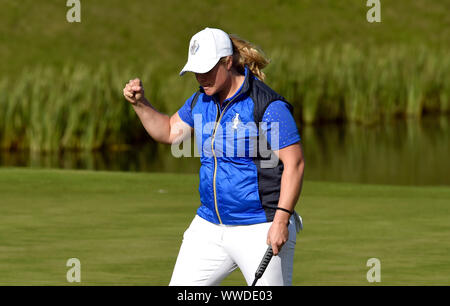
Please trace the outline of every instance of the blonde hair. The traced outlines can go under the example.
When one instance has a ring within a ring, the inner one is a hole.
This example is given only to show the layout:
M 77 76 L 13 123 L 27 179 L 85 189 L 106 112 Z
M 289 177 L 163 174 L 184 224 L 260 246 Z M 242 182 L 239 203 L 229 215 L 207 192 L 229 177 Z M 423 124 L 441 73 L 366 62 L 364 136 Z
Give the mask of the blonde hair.
M 244 74 L 246 64 L 251 71 L 255 75 L 263 82 L 266 76 L 262 71 L 270 62 L 266 57 L 261 49 L 257 48 L 256 46 L 234 34 L 229 35 L 233 45 L 233 66 L 239 73 Z

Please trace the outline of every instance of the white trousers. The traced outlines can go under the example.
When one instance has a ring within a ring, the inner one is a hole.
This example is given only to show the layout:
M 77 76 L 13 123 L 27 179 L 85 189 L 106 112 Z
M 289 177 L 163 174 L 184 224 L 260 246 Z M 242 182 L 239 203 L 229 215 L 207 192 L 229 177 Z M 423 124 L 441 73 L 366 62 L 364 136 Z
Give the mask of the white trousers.
M 257 269 L 267 249 L 267 234 L 272 222 L 249 225 L 230 226 L 213 224 L 196 215 L 189 227 L 184 233 L 183 240 L 169 286 L 207 286 L 220 285 L 221 281 L 238 267 L 242 272 L 248 285 L 252 284 Z M 295 219 L 291 217 L 289 227 L 289 239 L 283 246 L 280 253 L 272 258 L 262 278 L 258 280 L 257 285 L 264 286 L 287 286 L 292 284 L 293 261 L 296 239 L 296 232 Z

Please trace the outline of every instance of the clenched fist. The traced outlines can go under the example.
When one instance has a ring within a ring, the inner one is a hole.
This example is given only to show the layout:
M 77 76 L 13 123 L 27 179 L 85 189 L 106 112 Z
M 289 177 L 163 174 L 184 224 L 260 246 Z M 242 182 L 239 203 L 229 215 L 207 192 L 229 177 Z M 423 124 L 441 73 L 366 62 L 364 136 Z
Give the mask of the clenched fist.
M 133 104 L 144 101 L 145 97 L 144 96 L 144 90 L 143 85 L 140 79 L 136 78 L 137 79 L 131 80 L 128 82 L 123 90 L 123 93 L 126 100 Z

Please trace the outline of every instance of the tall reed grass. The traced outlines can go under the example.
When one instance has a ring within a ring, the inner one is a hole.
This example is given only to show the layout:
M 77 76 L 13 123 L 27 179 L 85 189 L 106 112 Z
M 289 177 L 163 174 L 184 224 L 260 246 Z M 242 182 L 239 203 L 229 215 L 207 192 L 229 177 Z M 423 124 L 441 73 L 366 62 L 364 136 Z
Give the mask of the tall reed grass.
M 412 49 L 408 47 L 400 47 L 370 50 L 366 51 L 350 46 L 337 47 L 330 45 L 322 49 L 317 49 L 308 54 L 300 52 L 280 51 L 272 55 L 273 63 L 267 67 L 268 83 L 293 103 L 296 108 L 296 118 L 306 123 L 314 123 L 324 121 L 348 121 L 369 124 L 396 117 L 420 117 L 426 113 L 448 113 L 450 93 L 450 54 L 448 50 L 432 50 L 422 47 Z
M 127 80 L 139 76 L 143 81 L 147 97 L 159 111 L 173 114 L 198 87 L 193 77 L 179 78 L 177 74 L 167 75 L 161 72 L 157 64 L 144 67 L 120 67 L 113 63 L 103 63 L 94 67 L 81 64 L 67 63 L 62 68 L 52 67 L 34 67 L 26 69 L 18 76 L 0 78 L 0 147 L 4 149 L 30 149 L 34 151 L 50 151 L 64 149 L 87 149 L 116 148 L 126 145 L 144 142 L 150 140 L 131 107 L 122 97 L 122 90 Z M 370 124 L 397 117 L 420 117 L 427 112 L 448 113 L 450 108 L 450 58 L 448 50 L 402 47 L 365 51 L 349 45 L 338 47 L 331 45 L 306 52 L 279 49 L 271 54 L 272 62 L 266 70 L 268 85 L 286 97 L 294 106 L 296 119 L 304 124 L 319 123 L 325 121 L 346 121 Z

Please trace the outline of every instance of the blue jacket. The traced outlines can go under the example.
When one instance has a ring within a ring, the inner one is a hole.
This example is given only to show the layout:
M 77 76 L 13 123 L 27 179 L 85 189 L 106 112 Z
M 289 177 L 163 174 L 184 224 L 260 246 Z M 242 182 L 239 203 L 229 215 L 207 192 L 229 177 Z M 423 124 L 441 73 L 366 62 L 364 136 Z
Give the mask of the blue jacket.
M 278 204 L 283 168 L 283 163 L 270 154 L 270 145 L 262 129 L 258 128 L 267 107 L 274 101 L 282 101 L 286 102 L 292 114 L 293 107 L 282 97 L 258 79 L 246 67 L 245 74 L 245 80 L 241 87 L 234 96 L 224 101 L 221 107 L 215 96 L 209 96 L 204 93 L 202 88 L 188 100 L 194 122 L 194 129 L 198 150 L 201 154 L 200 182 L 199 189 L 201 204 L 197 211 L 199 216 L 213 223 L 231 225 L 245 225 L 272 221 Z M 270 161 L 276 161 L 271 165 L 266 164 Z M 268 147 L 268 151 L 259 149 Z

